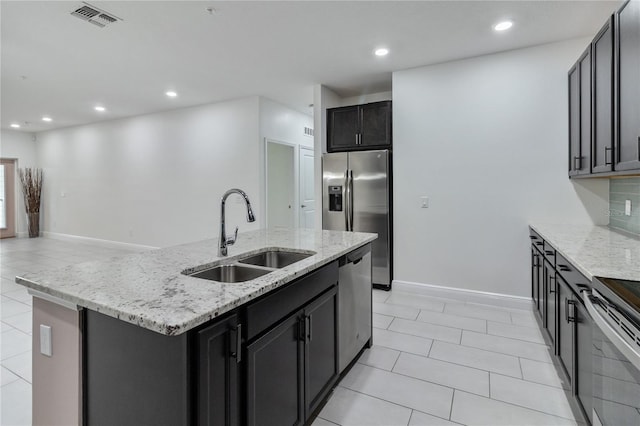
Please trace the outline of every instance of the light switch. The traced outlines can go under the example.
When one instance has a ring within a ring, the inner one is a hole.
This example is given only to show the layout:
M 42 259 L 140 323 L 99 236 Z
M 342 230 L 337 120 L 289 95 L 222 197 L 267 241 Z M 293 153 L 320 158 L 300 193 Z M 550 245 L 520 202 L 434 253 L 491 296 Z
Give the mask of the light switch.
M 632 212 L 632 205 L 631 200 L 626 200 L 625 203 L 625 215 L 627 216 L 631 216 Z
M 52 339 L 51 328 L 52 327 L 40 324 L 40 351 L 43 355 L 51 357 L 52 355 Z
M 421 204 L 421 208 L 428 208 L 429 206 L 429 198 L 426 196 L 421 196 L 420 199 Z

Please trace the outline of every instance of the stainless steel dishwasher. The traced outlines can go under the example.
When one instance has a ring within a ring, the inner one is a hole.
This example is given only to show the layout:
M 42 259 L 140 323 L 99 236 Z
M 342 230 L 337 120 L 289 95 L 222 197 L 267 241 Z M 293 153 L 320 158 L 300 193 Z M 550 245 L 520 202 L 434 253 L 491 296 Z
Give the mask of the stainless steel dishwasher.
M 341 373 L 358 353 L 371 340 L 372 326 L 372 296 L 371 265 L 371 244 L 366 245 L 342 257 L 339 261 L 338 309 L 339 345 L 339 369 Z

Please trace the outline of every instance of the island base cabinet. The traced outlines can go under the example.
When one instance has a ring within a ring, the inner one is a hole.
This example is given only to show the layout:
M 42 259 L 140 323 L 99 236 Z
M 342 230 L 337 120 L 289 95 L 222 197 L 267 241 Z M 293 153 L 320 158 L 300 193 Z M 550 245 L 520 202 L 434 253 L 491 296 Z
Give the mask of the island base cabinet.
M 338 356 L 336 331 L 337 325 L 337 290 L 334 288 L 319 298 L 305 309 L 306 330 L 308 330 L 305 341 L 305 408 L 307 417 L 315 411 L 333 385 L 338 372 Z
M 240 380 L 239 376 L 241 357 L 241 328 L 238 322 L 238 316 L 234 314 L 197 332 L 197 348 L 194 352 L 197 357 L 193 363 L 198 366 L 197 375 L 198 393 L 197 412 L 197 424 L 201 426 L 232 426 L 240 424 L 239 384 Z
M 290 316 L 274 328 L 247 346 L 247 422 L 249 426 L 268 425 L 302 425 L 318 407 L 334 384 L 338 374 L 337 329 L 337 288 L 333 287 L 314 301 Z
M 304 423 L 304 411 L 302 402 L 303 374 L 303 361 L 302 356 L 303 346 L 300 329 L 301 318 L 300 314 L 296 313 L 247 347 L 247 423 L 252 426 L 263 425 L 299 425 Z
M 190 409 L 188 346 L 187 333 L 177 336 L 166 336 L 91 310 L 86 310 L 84 351 L 85 365 L 85 417 L 84 424 L 129 426 L 151 425 L 160 426 L 189 425 L 191 420 Z

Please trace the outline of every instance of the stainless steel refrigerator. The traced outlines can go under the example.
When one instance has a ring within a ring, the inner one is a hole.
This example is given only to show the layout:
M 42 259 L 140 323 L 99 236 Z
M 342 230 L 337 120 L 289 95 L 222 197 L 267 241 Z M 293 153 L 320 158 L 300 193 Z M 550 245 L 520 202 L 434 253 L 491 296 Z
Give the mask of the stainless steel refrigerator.
M 377 150 L 373 151 L 358 151 L 324 154 L 322 159 L 323 181 L 323 229 L 349 231 L 371 232 L 378 233 L 378 238 L 372 243 L 372 280 L 375 287 L 390 289 L 392 278 L 392 216 L 391 153 L 387 150 Z

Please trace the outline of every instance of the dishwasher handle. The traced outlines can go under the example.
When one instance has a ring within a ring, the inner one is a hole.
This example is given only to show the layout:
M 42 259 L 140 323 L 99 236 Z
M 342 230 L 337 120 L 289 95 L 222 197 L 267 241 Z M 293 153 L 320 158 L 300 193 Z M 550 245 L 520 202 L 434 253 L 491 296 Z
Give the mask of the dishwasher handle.
M 365 246 L 355 250 L 347 254 L 341 258 L 339 266 L 343 266 L 351 263 L 356 265 L 362 261 L 363 257 L 371 251 L 371 247 L 370 244 L 365 245 Z

